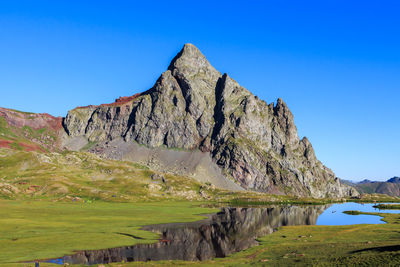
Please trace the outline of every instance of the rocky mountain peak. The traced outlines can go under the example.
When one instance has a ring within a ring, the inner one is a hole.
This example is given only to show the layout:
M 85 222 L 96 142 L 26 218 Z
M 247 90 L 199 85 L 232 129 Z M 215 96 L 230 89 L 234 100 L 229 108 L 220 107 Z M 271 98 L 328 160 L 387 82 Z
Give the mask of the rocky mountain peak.
M 395 176 L 395 177 L 390 178 L 387 182 L 392 183 L 400 183 L 400 177 Z
M 64 127 L 71 138 L 83 138 L 97 144 L 96 150 L 108 157 L 113 157 L 114 153 L 105 153 L 108 142 L 122 138 L 127 143 L 118 143 L 117 150 L 122 151 L 127 155 L 134 152 L 129 150 L 133 141 L 149 148 L 158 148 L 162 147 L 194 151 L 199 150 L 211 157 L 212 161 L 225 177 L 245 189 L 273 193 L 320 197 L 332 196 L 337 197 L 358 194 L 352 188 L 342 185 L 331 170 L 316 159 L 311 143 L 306 139 L 299 141 L 293 115 L 284 101 L 279 98 L 276 104 L 268 104 L 251 93 L 226 74 L 222 75 L 211 65 L 203 54 L 193 44 L 186 44 L 172 61 L 167 71 L 163 73 L 152 88 L 120 106 L 93 106 L 70 111 L 64 121 Z M 188 166 L 180 166 L 183 170 Z
M 172 71 L 172 72 L 176 69 L 184 70 L 193 74 L 197 73 L 201 69 L 211 69 L 216 71 L 211 65 L 206 58 L 197 47 L 192 44 L 188 43 L 183 46 L 180 52 L 176 55 L 169 65 L 168 69 Z
M 198 48 L 191 44 L 185 44 L 181 51 L 179 52 L 171 62 L 168 69 L 175 78 L 182 88 L 182 89 L 195 90 L 198 92 L 205 91 L 205 93 L 212 93 L 215 88 L 216 81 L 222 76 L 209 62 L 206 58 L 200 51 Z

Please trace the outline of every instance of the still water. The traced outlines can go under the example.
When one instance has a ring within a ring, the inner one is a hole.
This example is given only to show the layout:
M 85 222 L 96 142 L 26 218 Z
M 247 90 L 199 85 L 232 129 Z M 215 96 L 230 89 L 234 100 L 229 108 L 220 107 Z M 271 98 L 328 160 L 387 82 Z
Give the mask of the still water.
M 160 234 L 159 242 L 154 244 L 141 244 L 132 246 L 97 250 L 80 251 L 74 254 L 46 261 L 59 264 L 95 264 L 117 262 L 168 260 L 187 260 L 192 261 L 205 260 L 217 257 L 224 257 L 232 253 L 257 245 L 256 238 L 270 234 L 277 230 L 280 226 L 293 225 L 338 225 L 368 223 L 382 223 L 379 216 L 361 215 L 346 215 L 341 212 L 349 209 L 370 212 L 376 212 L 372 204 L 342 203 L 344 204 L 300 206 L 293 205 L 250 208 L 222 208 L 220 212 L 210 215 L 207 219 L 190 223 L 179 223 L 144 226 L 143 229 L 155 232 Z M 400 212 L 391 210 L 390 212 Z
M 319 225 L 340 225 L 363 224 L 381 224 L 386 222 L 381 221 L 381 216 L 361 215 L 352 215 L 344 214 L 343 211 L 347 211 L 354 210 L 364 212 L 369 212 L 392 213 L 400 213 L 400 210 L 380 210 L 373 207 L 376 204 L 367 203 L 369 204 L 353 203 L 343 203 L 339 204 L 333 204 L 328 207 L 318 218 L 316 224 Z

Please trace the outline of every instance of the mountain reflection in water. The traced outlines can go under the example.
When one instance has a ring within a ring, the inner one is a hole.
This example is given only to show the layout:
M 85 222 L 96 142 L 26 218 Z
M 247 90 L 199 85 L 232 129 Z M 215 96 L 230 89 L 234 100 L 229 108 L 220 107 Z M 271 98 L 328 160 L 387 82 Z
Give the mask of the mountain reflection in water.
M 67 263 L 74 264 L 95 264 L 117 262 L 171 260 L 183 260 L 190 261 L 205 260 L 217 257 L 224 257 L 232 253 L 246 249 L 257 244 L 256 238 L 272 233 L 280 226 L 291 225 L 315 225 L 318 217 L 328 206 L 272 206 L 268 208 L 223 208 L 219 213 L 211 215 L 208 219 L 190 223 L 176 223 L 146 226 L 142 229 L 160 233 L 160 239 L 158 243 L 152 244 L 140 244 L 131 246 L 97 250 L 80 251 L 75 254 L 49 261 L 61 264 Z

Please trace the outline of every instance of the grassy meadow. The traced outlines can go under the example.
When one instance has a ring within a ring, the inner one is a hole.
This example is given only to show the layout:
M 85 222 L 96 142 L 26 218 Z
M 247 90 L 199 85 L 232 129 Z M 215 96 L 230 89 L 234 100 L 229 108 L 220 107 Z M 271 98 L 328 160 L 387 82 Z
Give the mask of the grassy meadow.
M 386 209 L 395 209 L 399 210 L 400 208 L 400 204 L 381 204 L 373 206 L 376 208 L 385 210 Z
M 0 243 L 0 264 L 6 266 L 11 263 L 39 259 L 52 258 L 70 254 L 75 250 L 92 249 L 98 249 L 131 245 L 139 243 L 148 243 L 157 242 L 159 236 L 151 232 L 140 230 L 141 226 L 153 224 L 172 222 L 183 222 L 199 220 L 205 217 L 198 214 L 215 212 L 217 209 L 202 208 L 189 202 L 117 203 L 98 202 L 92 203 L 69 203 L 42 201 L 20 201 L 0 200 L 0 230 L 1 234 Z M 140 238 L 133 238 L 124 234 L 132 235 Z
M 272 234 L 258 239 L 260 245 L 231 255 L 227 257 L 203 262 L 190 262 L 176 261 L 144 263 L 140 262 L 123 264 L 115 263 L 109 266 L 160 266 L 164 264 L 170 266 L 174 265 L 181 266 L 400 266 L 400 214 L 394 214 L 363 213 L 363 214 L 380 215 L 387 224 L 380 224 L 376 225 L 366 224 L 342 226 L 284 226 Z
M 157 235 L 138 229 L 141 225 L 165 222 L 191 221 L 203 218 L 197 214 L 214 211 L 187 202 L 155 203 L 99 203 L 87 205 L 68 203 L 1 201 L 1 231 L 3 235 L 0 242 L 2 250 L 0 257 L 0 266 L 33 266 L 33 264 L 19 262 L 37 258 L 41 259 L 63 255 L 79 249 L 113 247 L 146 242 L 156 242 Z M 375 225 L 368 224 L 341 226 L 284 226 L 272 234 L 258 239 L 259 245 L 226 257 L 200 262 L 169 261 L 114 263 L 105 266 L 217 266 L 398 266 L 400 262 L 400 214 L 362 213 L 381 216 L 388 223 Z M 117 233 L 128 233 L 144 239 L 134 239 Z M 40 263 L 40 266 L 58 266 L 50 263 Z
M 231 192 L 218 189 L 208 184 L 202 184 L 189 178 L 170 174 L 162 174 L 165 179 L 154 178 L 154 174 L 159 174 L 137 163 L 107 160 L 92 154 L 83 152 L 40 153 L 0 148 L 0 266 L 34 266 L 29 260 L 52 258 L 69 254 L 76 250 L 109 248 L 144 243 L 157 242 L 158 235 L 139 229 L 144 225 L 160 223 L 194 221 L 203 218 L 202 214 L 216 212 L 215 206 L 259 206 L 271 204 L 323 204 L 343 201 L 347 199 L 318 199 L 271 195 L 252 192 Z M 392 214 L 379 214 L 389 223 L 376 225 L 326 226 L 293 226 L 281 227 L 277 232 L 259 239 L 260 245 L 231 255 L 225 258 L 201 262 L 163 261 L 158 262 L 114 263 L 108 266 L 158 266 L 162 265 L 241 266 L 251 265 L 260 266 L 387 266 L 400 264 L 400 215 Z M 373 194 L 350 200 L 358 202 L 399 202 L 398 198 Z M 40 266 L 57 266 L 53 264 L 41 263 Z M 132 235 L 141 239 L 130 237 L 124 234 Z

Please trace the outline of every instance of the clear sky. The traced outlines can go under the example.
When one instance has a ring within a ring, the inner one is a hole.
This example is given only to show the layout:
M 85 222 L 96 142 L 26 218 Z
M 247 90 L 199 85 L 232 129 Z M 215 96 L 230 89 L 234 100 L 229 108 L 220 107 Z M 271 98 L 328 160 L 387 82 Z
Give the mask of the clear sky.
M 261 1 L 110 1 L 36 1 L 1 0 L 0 7 L 0 106 L 34 112 L 45 112 L 64 117 L 68 110 L 77 106 L 112 102 L 115 98 L 141 92 L 151 87 L 184 43 L 190 42 L 197 46 L 217 69 L 228 74 L 242 85 L 269 103 L 281 96 L 293 112 L 300 136 L 307 136 L 313 144 L 317 157 L 341 178 L 356 180 L 367 178 L 381 180 L 400 175 L 400 1 L 350 1 L 346 0 L 290 1 L 279 0 Z

